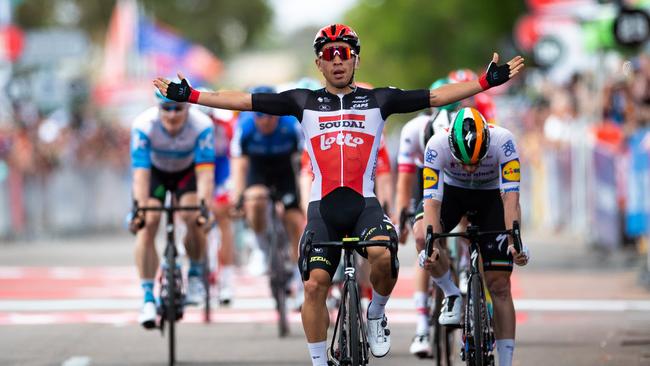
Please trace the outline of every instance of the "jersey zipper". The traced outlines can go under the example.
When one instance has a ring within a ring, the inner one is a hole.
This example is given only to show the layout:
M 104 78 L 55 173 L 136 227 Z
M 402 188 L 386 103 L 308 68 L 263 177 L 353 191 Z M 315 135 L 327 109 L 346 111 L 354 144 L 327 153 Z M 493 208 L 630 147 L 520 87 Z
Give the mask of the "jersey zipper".
M 340 175 L 340 187 L 344 187 L 344 167 L 343 148 L 343 144 L 341 144 L 340 146 L 339 144 L 340 152 L 340 164 L 341 168 Z M 339 95 L 336 95 L 339 97 L 340 101 L 340 117 L 341 129 L 343 125 L 343 111 L 344 113 L 343 107 L 344 109 L 343 100 L 343 96 Z M 340 130 L 337 135 L 339 134 L 342 134 L 342 130 Z M 337 140 L 338 140 L 338 136 L 337 136 Z M 340 140 L 343 141 L 343 139 Z

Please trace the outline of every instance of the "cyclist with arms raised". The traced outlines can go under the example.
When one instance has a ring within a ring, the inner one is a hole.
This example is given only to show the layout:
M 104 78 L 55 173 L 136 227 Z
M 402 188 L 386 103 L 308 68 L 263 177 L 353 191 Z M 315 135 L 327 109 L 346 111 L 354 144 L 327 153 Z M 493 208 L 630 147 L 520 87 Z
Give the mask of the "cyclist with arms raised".
M 388 240 L 392 224 L 386 221 L 379 202 L 374 195 L 374 168 L 384 122 L 390 114 L 412 112 L 432 106 L 446 105 L 507 81 L 523 68 L 523 59 L 517 56 L 504 65 L 497 65 L 498 57 L 495 53 L 486 74 L 479 81 L 447 85 L 435 90 L 416 90 L 408 91 L 392 88 L 363 89 L 354 85 L 354 73 L 359 64 L 360 41 L 357 35 L 349 26 L 333 24 L 318 30 L 313 44 L 316 55 L 315 63 L 325 80 L 326 88 L 319 90 L 295 89 L 276 94 L 250 94 L 239 92 L 200 93 L 192 89 L 184 79 L 180 85 L 161 78 L 154 80 L 155 85 L 170 98 L 223 108 L 258 111 L 278 115 L 295 115 L 300 122 L 307 142 L 306 146 L 315 175 L 308 209 L 306 230 L 314 232 L 314 242 L 338 240 L 347 235 L 359 237 L 363 240 Z M 320 248 L 309 253 L 310 278 L 305 283 L 305 302 L 302 308 L 302 319 L 313 365 L 327 365 L 326 344 L 329 320 L 326 299 L 332 276 L 340 258 L 340 251 Z M 371 351 L 377 357 L 385 356 L 390 348 L 390 338 L 384 309 L 396 281 L 391 275 L 390 253 L 387 249 L 376 247 L 363 252 L 370 262 L 373 299 L 368 308 L 368 339 Z
M 483 231 L 511 229 L 513 220 L 520 221 L 519 191 L 520 171 L 519 159 L 513 135 L 505 128 L 489 125 L 476 109 L 467 107 L 460 110 L 456 116 L 448 133 L 434 135 L 426 145 L 423 177 L 424 197 L 424 224 L 433 226 L 434 233 L 448 232 L 455 227 L 466 213 L 471 211 L 475 213 L 473 224 Z M 480 244 L 485 280 L 493 301 L 495 325 L 495 333 L 500 366 L 511 366 L 515 332 L 515 313 L 510 286 L 510 278 L 513 262 L 521 266 L 527 264 L 529 256 L 526 248 L 520 253 L 515 252 L 511 236 L 482 237 Z M 459 327 L 461 318 L 461 302 L 460 291 L 451 278 L 448 255 L 436 240 L 432 257 L 426 258 L 423 243 L 416 243 L 419 254 L 420 265 L 429 271 L 439 288 L 443 290 L 445 297 L 439 320 L 440 324 Z
M 203 200 L 209 208 L 213 192 L 214 162 L 215 158 L 213 128 L 210 118 L 198 110 L 190 109 L 188 103 L 181 103 L 165 98 L 157 89 L 156 94 L 160 105 L 146 110 L 136 118 L 132 126 L 131 137 L 131 153 L 133 173 L 133 198 L 142 206 L 162 206 L 167 188 L 174 191 L 180 206 L 196 206 Z M 135 259 L 144 293 L 144 303 L 138 321 L 147 329 L 155 328 L 156 312 L 153 293 L 154 279 L 159 263 L 154 241 L 160 219 L 160 212 L 149 211 L 144 215 L 135 216 L 131 219 L 130 228 L 132 232 L 137 232 L 136 240 Z M 202 226 L 207 220 L 199 212 L 185 211 L 181 215 L 187 226 L 187 233 L 184 239 L 185 247 L 190 260 L 190 266 L 188 274 L 188 287 L 186 299 L 188 303 L 200 303 L 204 296 L 201 260 L 205 251 L 206 236 Z

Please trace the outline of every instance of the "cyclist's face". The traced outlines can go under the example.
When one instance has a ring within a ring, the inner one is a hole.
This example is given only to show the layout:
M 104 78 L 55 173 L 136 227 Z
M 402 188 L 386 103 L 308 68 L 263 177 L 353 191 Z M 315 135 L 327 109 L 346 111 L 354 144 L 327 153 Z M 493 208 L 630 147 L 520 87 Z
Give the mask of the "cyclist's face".
M 164 103 L 160 105 L 160 116 L 162 124 L 166 131 L 171 135 L 175 135 L 180 132 L 180 131 L 184 125 L 188 115 L 188 107 L 186 103 Z
M 258 131 L 263 135 L 267 135 L 272 134 L 275 130 L 278 124 L 279 117 L 277 116 L 256 112 L 254 120 L 255 121 L 255 125 Z
M 322 57 L 320 57 L 315 60 L 317 66 L 323 75 L 327 82 L 329 84 L 337 88 L 343 88 L 347 86 L 352 76 L 358 56 L 353 55 L 346 60 L 339 54 L 342 52 L 334 52 L 334 56 L 329 62 Z M 334 42 L 326 44 L 323 48 L 324 52 L 330 47 L 350 48 L 348 44 L 344 42 Z

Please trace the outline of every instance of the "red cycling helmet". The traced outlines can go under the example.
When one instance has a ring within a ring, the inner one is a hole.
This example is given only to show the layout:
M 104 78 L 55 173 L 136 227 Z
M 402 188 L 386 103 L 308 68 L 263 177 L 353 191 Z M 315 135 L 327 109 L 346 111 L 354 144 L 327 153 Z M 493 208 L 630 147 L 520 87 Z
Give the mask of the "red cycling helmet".
M 478 78 L 477 74 L 473 71 L 469 69 L 458 69 L 453 71 L 452 71 L 448 74 L 448 78 L 453 82 L 457 83 L 458 82 L 463 82 L 477 80 Z
M 313 44 L 314 50 L 317 56 L 318 55 L 323 46 L 328 43 L 340 41 L 348 43 L 358 56 L 360 52 L 360 41 L 355 31 L 351 28 L 342 24 L 332 24 L 322 28 L 317 32 Z

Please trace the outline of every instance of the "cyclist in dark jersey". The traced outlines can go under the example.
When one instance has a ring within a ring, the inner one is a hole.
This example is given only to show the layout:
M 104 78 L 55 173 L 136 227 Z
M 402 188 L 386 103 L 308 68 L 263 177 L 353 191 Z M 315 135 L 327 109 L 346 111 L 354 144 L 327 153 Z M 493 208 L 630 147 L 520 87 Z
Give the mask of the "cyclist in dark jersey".
M 260 247 L 267 247 L 268 222 L 266 222 L 269 204 L 268 197 L 271 192 L 274 199 L 280 201 L 284 207 L 282 219 L 291 243 L 291 258 L 295 264 L 298 260 L 298 244 L 304 225 L 305 219 L 300 203 L 296 179 L 297 175 L 294 170 L 293 157 L 303 150 L 303 134 L 295 117 L 291 116 L 276 116 L 258 112 L 241 112 L 231 144 L 230 150 L 233 166 L 233 200 L 243 207 L 248 224 L 255 233 Z M 303 293 L 301 277 L 296 264 L 294 271 L 296 306 L 301 306 Z M 253 88 L 252 92 L 262 92 L 273 93 L 276 89 L 266 86 Z
M 234 91 L 203 93 L 193 90 L 180 73 L 181 83 L 173 83 L 163 78 L 154 79 L 154 83 L 168 98 L 220 108 L 257 111 L 277 115 L 294 115 L 300 122 L 307 142 L 306 146 L 315 175 L 307 214 L 308 220 L 306 229 L 315 232 L 314 241 L 339 240 L 346 235 L 357 236 L 364 240 L 390 240 L 388 233 L 394 227 L 386 218 L 373 192 L 375 164 L 383 125 L 387 117 L 394 113 L 407 113 L 430 107 L 449 104 L 506 82 L 523 68 L 523 58 L 517 56 L 504 65 L 497 65 L 498 56 L 495 52 L 486 72 L 478 81 L 450 84 L 434 90 L 404 90 L 393 88 L 363 89 L 354 84 L 354 74 L 359 65 L 360 42 L 356 34 L 349 26 L 333 24 L 319 30 L 313 44 L 316 57 L 315 63 L 325 79 L 326 87 L 319 90 L 295 89 L 276 94 L 252 94 Z M 340 252 L 315 249 L 309 255 L 310 278 L 305 283 L 305 301 L 302 308 L 302 320 L 313 365 L 327 365 L 326 343 L 329 318 L 325 303 L 332 273 L 338 263 Z M 373 299 L 368 309 L 368 339 L 372 353 L 377 357 L 385 356 L 390 348 L 390 337 L 383 309 L 397 280 L 391 277 L 390 254 L 385 248 L 370 248 L 364 253 L 371 265 L 371 281 L 373 285 Z

